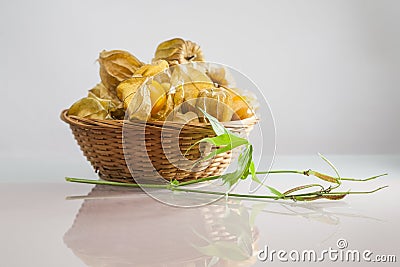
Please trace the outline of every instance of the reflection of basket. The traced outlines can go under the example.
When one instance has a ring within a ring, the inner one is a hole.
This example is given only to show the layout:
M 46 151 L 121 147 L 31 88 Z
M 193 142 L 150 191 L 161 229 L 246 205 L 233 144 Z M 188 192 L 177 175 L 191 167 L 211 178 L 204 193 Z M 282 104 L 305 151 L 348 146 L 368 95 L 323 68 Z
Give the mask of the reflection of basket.
M 184 125 L 172 122 L 128 122 L 121 120 L 101 120 L 80 118 L 75 116 L 68 116 L 66 110 L 61 113 L 61 119 L 69 124 L 75 138 L 84 154 L 100 177 L 105 180 L 128 182 L 135 182 L 132 177 L 143 179 L 144 182 L 150 182 L 155 179 L 157 173 L 167 180 L 175 179 L 180 180 L 196 179 L 200 177 L 206 177 L 222 173 L 230 163 L 230 153 L 220 154 L 201 164 L 196 165 L 195 169 L 181 168 L 179 164 L 182 160 L 182 155 L 191 145 L 205 137 L 215 136 L 209 124 L 188 124 Z M 226 122 L 225 127 L 242 136 L 248 135 L 256 122 L 254 117 L 240 121 Z M 201 157 L 202 152 L 198 149 L 190 149 L 186 156 L 190 163 Z M 123 133 L 130 136 L 122 140 Z M 178 143 L 178 149 L 173 148 Z
M 64 235 L 64 243 L 82 260 L 89 266 L 207 266 L 213 255 L 203 253 L 197 248 L 207 246 L 209 242 L 223 240 L 233 245 L 243 236 L 235 235 L 222 219 L 229 213 L 245 207 L 238 202 L 231 205 L 223 201 L 202 207 L 190 208 L 179 208 L 166 205 L 143 194 L 132 194 L 135 190 L 118 187 L 97 186 L 92 190 L 82 205 L 71 227 Z M 221 260 L 217 266 L 250 266 L 254 259 L 250 254 L 249 258 L 243 261 L 227 261 Z M 229 221 L 230 225 L 237 225 L 236 229 L 247 228 L 245 222 L 249 220 L 248 216 L 238 216 Z M 258 231 L 251 227 L 252 238 L 248 246 L 254 248 L 258 235 Z

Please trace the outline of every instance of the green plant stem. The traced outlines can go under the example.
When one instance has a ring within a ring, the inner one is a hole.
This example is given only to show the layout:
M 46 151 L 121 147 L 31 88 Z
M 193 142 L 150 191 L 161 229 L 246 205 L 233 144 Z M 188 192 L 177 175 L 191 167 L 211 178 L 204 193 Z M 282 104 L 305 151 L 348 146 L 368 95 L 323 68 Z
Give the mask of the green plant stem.
M 195 180 L 191 180 L 184 182 L 179 182 L 178 186 L 184 186 L 198 183 L 208 181 L 215 180 L 221 177 L 220 175 L 216 175 L 218 176 L 213 176 L 201 178 Z
M 226 193 L 222 192 L 201 190 L 185 188 L 168 184 L 163 185 L 147 184 L 135 184 L 116 182 L 107 181 L 99 180 L 92 180 L 77 178 L 65 177 L 66 181 L 71 182 L 91 184 L 102 185 L 107 185 L 127 187 L 131 187 L 140 188 L 140 187 L 149 188 L 165 189 L 173 191 L 189 192 L 213 195 L 218 195 L 231 197 L 242 198 L 265 199 L 293 199 L 297 197 L 303 197 L 326 196 L 346 195 L 353 194 L 367 194 L 374 193 L 388 186 L 381 187 L 370 191 L 358 191 L 336 192 L 323 192 L 319 191 L 315 192 L 298 194 L 292 194 L 279 196 L 265 195 L 238 194 L 236 193 Z
M 294 170 L 271 170 L 269 171 L 257 171 L 256 174 L 282 174 L 287 173 L 300 174 L 304 174 L 304 171 Z
M 142 187 L 149 188 L 153 188 L 166 189 L 169 184 L 164 185 L 152 184 L 146 184 L 126 183 L 116 182 L 101 180 L 97 180 L 85 179 L 79 178 L 65 177 L 66 182 L 84 183 L 88 184 L 105 185 L 121 186 L 130 187 L 140 188 Z
M 201 182 L 210 181 L 218 179 L 222 176 L 218 175 L 217 176 L 213 176 L 201 178 L 200 179 L 192 180 L 185 182 L 181 182 L 180 181 L 179 186 L 184 186 Z M 269 171 L 264 171 L 256 172 L 256 174 L 280 174 L 289 173 L 300 174 L 304 174 L 304 171 L 292 170 L 273 170 Z
M 255 174 L 300 174 L 308 176 L 312 173 L 316 173 L 310 169 L 305 171 L 295 170 L 281 170 L 259 171 Z M 214 176 L 206 177 L 179 183 L 178 186 L 184 186 L 218 179 L 222 176 L 218 175 Z M 372 180 L 384 176 L 388 175 L 387 173 L 379 175 L 370 177 L 364 179 L 348 178 L 341 178 L 342 181 L 355 181 L 360 182 Z M 98 181 L 98 184 L 102 184 L 103 181 L 100 180 L 91 180 L 75 178 L 71 178 L 67 177 L 66 180 L 69 181 L 72 179 L 76 182 L 85 183 L 85 181 L 90 181 L 86 183 L 94 184 L 94 181 Z M 166 185 L 148 184 L 142 184 L 142 186 L 146 186 L 148 188 L 165 188 Z M 141 187 L 136 184 L 128 184 L 132 187 Z M 119 183 L 117 182 L 107 182 L 110 183 Z M 323 175 L 329 177 L 328 175 L 322 174 Z M 108 184 L 111 185 L 113 184 Z
M 360 182 L 373 180 L 378 178 L 384 176 L 388 175 L 388 173 L 383 173 L 385 174 L 382 174 L 370 177 L 364 179 L 348 178 L 341 178 L 341 180 L 346 181 L 355 181 Z
M 319 173 L 310 169 L 302 171 L 298 170 L 281 170 L 259 171 L 255 173 L 257 174 L 299 174 L 307 176 L 313 175 L 314 177 L 316 173 L 325 177 L 329 177 L 332 181 L 336 181 L 337 179 L 336 177 L 328 176 L 329 175 Z M 184 186 L 198 183 L 202 182 L 215 180 L 220 178 L 221 176 L 219 175 L 217 176 L 213 176 L 201 178 L 184 182 L 181 182 L 177 185 L 181 186 Z M 359 182 L 372 180 L 389 174 L 386 173 L 384 174 L 378 175 L 363 179 L 351 178 L 342 178 L 339 180 L 346 181 L 357 181 Z
M 310 176 L 311 175 L 316 176 L 313 174 L 317 173 L 320 175 L 334 179 L 339 179 L 335 177 L 334 177 L 324 174 L 316 172 L 310 169 L 308 170 L 301 171 L 297 170 L 279 170 L 263 171 L 259 171 L 255 173 L 258 174 L 282 174 L 286 173 L 291 174 L 301 174 L 306 176 Z M 384 176 L 388 175 L 388 173 L 378 175 L 362 179 L 354 178 L 349 178 L 341 177 L 340 180 L 345 181 L 350 181 L 361 182 L 373 180 L 378 178 Z
M 321 191 L 316 192 L 297 194 L 284 195 L 280 197 L 279 196 L 265 195 L 240 194 L 234 193 L 228 193 L 212 191 L 199 190 L 195 189 L 187 189 L 177 187 L 170 189 L 173 191 L 178 191 L 198 193 L 217 195 L 222 195 L 230 197 L 245 198 L 256 198 L 261 199 L 259 198 L 270 199 L 291 199 L 295 197 L 320 196 L 334 196 L 339 195 L 362 194 L 370 194 L 386 188 L 388 186 L 383 186 L 370 191 L 357 191 L 335 192 L 329 192 L 325 193 L 319 192 Z

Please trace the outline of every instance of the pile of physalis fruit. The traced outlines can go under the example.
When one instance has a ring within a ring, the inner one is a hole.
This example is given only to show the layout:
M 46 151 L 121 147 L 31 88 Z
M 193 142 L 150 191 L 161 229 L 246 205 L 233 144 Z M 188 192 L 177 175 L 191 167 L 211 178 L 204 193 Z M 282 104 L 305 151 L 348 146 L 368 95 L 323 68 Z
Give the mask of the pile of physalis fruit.
M 163 42 L 158 45 L 151 63 L 145 64 L 129 52 L 120 50 L 102 51 L 99 56 L 101 82 L 89 91 L 88 96 L 79 100 L 69 108 L 68 114 L 84 118 L 97 119 L 136 119 L 144 121 L 167 121 L 183 122 L 201 120 L 198 110 L 204 110 L 208 113 L 222 122 L 245 119 L 253 116 L 258 104 L 256 98 L 251 92 L 235 88 L 233 80 L 227 69 L 219 65 L 206 63 L 199 45 L 190 41 L 177 38 Z

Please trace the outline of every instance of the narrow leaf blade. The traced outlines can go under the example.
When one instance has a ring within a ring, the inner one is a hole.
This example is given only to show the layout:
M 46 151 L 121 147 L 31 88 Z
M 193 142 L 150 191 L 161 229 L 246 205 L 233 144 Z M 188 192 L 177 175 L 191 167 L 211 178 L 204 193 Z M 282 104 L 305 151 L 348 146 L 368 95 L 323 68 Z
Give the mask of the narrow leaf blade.
M 284 193 L 283 195 L 281 192 L 274 188 L 270 186 L 266 186 L 271 192 L 273 194 L 277 196 L 278 197 L 284 197 Z
M 228 132 L 227 131 L 226 128 L 214 117 L 209 114 L 205 111 L 203 109 L 199 108 L 199 109 L 204 115 L 207 118 L 211 125 L 213 130 L 214 131 L 216 135 L 221 135 Z

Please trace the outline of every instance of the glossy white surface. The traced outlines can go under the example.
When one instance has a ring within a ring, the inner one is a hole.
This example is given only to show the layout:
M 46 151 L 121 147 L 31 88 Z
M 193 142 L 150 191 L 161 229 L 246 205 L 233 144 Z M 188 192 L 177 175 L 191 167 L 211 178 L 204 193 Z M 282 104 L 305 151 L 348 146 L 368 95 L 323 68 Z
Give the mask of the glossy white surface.
M 258 261 L 256 257 L 245 258 L 235 244 L 244 251 L 256 251 L 268 245 L 269 249 L 301 250 L 313 249 L 319 252 L 330 247 L 335 248 L 338 238 L 346 238 L 349 249 L 370 250 L 377 254 L 391 254 L 400 257 L 400 244 L 398 196 L 400 181 L 400 156 L 333 156 L 329 157 L 336 165 L 343 176 L 364 177 L 386 172 L 390 175 L 368 183 L 346 183 L 342 189 L 364 190 L 389 185 L 387 189 L 370 195 L 350 196 L 340 201 L 318 201 L 310 203 L 273 201 L 257 202 L 233 199 L 223 200 L 207 206 L 196 208 L 174 208 L 155 201 L 139 191 L 112 187 L 96 187 L 93 191 L 91 185 L 64 183 L 62 175 L 86 175 L 87 169 L 78 164 L 52 161 L 50 166 L 33 161 L 24 161 L 24 169 L 15 169 L 16 165 L 8 164 L 3 166 L 6 176 L 0 180 L 0 262 L 0 266 L 205 266 L 211 257 L 204 254 L 216 254 L 216 249 L 206 250 L 199 248 L 220 239 L 226 241 L 227 251 L 221 254 L 230 259 L 220 260 L 216 266 L 263 266 L 271 263 Z M 274 169 L 306 169 L 311 168 L 324 172 L 331 172 L 327 166 L 315 156 L 279 157 L 274 164 Z M 283 190 L 294 185 L 310 182 L 310 178 L 293 175 L 275 175 L 269 177 L 269 184 Z M 247 193 L 248 183 L 239 184 L 235 191 Z M 24 170 L 41 170 L 43 177 L 39 178 L 39 172 L 27 172 L 23 177 Z M 362 264 L 336 262 L 347 266 Z M 72 196 L 84 196 L 76 199 L 65 199 Z M 386 263 L 387 266 L 396 266 L 396 263 Z M 254 225 L 250 222 L 255 216 Z M 295 263 L 300 266 L 308 263 Z M 324 264 L 331 263 L 327 259 Z

